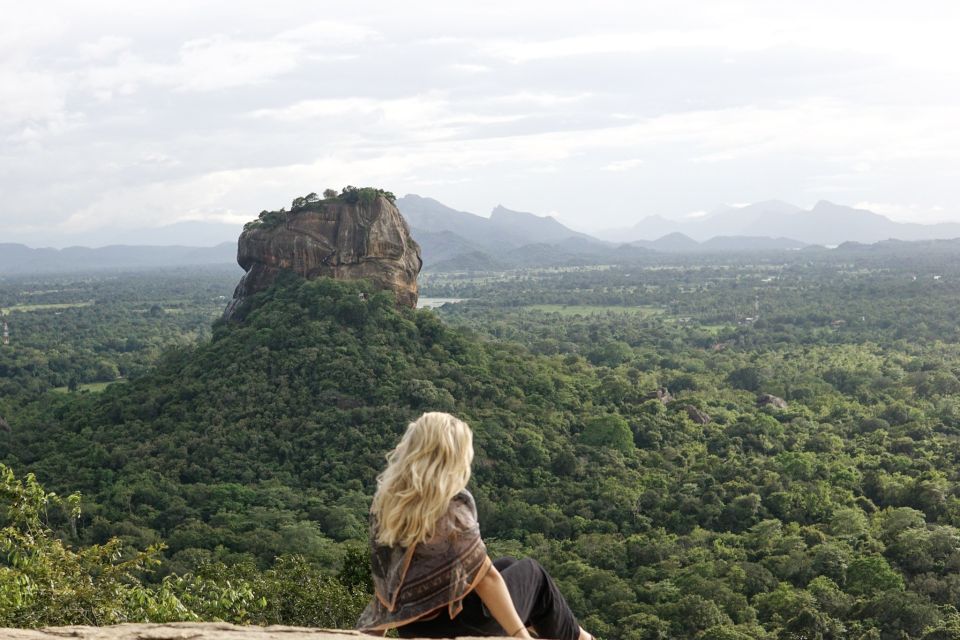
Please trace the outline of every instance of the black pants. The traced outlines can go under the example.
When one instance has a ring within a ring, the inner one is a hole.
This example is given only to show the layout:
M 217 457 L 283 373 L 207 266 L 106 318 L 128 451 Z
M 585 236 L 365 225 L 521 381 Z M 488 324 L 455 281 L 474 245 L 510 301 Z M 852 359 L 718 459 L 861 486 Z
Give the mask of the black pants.
M 515 608 L 525 625 L 534 627 L 539 637 L 554 640 L 577 640 L 579 636 L 579 626 L 572 612 L 552 579 L 539 563 L 531 559 L 518 560 L 508 557 L 496 560 L 493 565 L 501 574 L 506 584 Z M 445 638 L 474 635 L 489 636 L 505 636 L 514 630 L 504 630 L 488 612 L 475 592 L 471 592 L 463 599 L 463 609 L 454 619 L 450 620 L 446 607 L 435 619 L 410 623 L 397 629 L 400 637 Z

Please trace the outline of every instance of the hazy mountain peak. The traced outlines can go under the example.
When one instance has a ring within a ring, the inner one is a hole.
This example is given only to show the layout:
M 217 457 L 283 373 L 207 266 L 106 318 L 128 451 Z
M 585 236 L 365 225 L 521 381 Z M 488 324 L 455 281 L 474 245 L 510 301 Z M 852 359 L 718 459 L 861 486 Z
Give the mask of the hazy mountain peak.
M 409 206 L 417 206 L 440 210 L 453 211 L 460 213 L 468 213 L 453 208 L 433 198 L 416 194 L 407 194 L 397 199 L 398 209 L 401 202 Z
M 524 235 L 532 242 L 554 243 L 570 237 L 586 237 L 584 234 L 571 230 L 551 216 L 541 216 L 531 213 L 512 210 L 498 204 L 491 212 L 490 222 L 494 227 L 506 229 L 512 232 Z
M 638 222 L 634 226 L 638 227 L 645 224 L 654 223 L 674 223 L 675 221 L 668 219 L 663 216 L 659 214 L 653 214 L 644 217 Z
M 655 240 L 637 240 L 632 243 L 634 246 L 666 252 L 690 251 L 695 250 L 699 247 L 699 243 L 683 233 L 679 232 L 672 232 L 664 235 Z
M 507 208 L 499 204 L 491 210 L 491 220 L 498 219 L 521 218 L 541 220 L 547 220 L 556 221 L 552 216 L 542 216 L 528 212 L 523 212 Z
M 694 240 L 685 234 L 681 232 L 672 232 L 661 237 L 656 240 L 656 242 L 667 241 L 673 242 L 680 241 L 688 243 L 697 244 Z
M 539 243 L 554 244 L 573 238 L 592 239 L 584 234 L 571 230 L 552 217 L 517 211 L 498 205 L 492 210 L 490 218 L 455 210 L 435 200 L 413 194 L 409 194 L 397 200 L 397 206 L 412 229 L 414 238 L 421 242 L 422 255 L 425 264 L 435 264 L 447 260 L 450 256 L 462 254 L 465 249 L 478 250 L 491 255 L 499 255 L 504 252 L 519 247 Z
M 859 210 L 847 205 L 841 205 L 825 199 L 820 199 L 810 211 L 839 210 Z
M 426 214 L 447 213 L 471 216 L 481 218 L 482 216 L 468 212 L 458 210 L 448 206 L 435 199 L 414 194 L 407 194 L 397 200 L 396 204 L 401 213 L 407 218 L 415 217 L 420 214 Z
M 873 221 L 877 224 L 892 225 L 898 224 L 891 220 L 885 216 L 869 210 L 846 205 L 839 204 L 826 200 L 819 200 L 810 211 L 811 214 L 845 216 L 849 218 L 856 217 Z

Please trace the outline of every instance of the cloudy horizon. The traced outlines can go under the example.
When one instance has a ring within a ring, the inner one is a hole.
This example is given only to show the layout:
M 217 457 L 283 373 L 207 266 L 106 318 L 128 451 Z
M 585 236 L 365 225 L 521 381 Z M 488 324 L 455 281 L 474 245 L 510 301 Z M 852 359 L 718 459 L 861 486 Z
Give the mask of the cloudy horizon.
M 648 7 L 609 1 L 592 4 L 491 2 L 478 6 L 426 3 L 355 2 L 322 7 L 310 2 L 232 3 L 229 8 L 181 0 L 146 4 L 96 0 L 82 4 L 54 1 L 6 8 L 0 30 L 0 217 L 4 230 L 0 241 L 54 244 L 190 220 L 239 223 L 307 192 L 357 183 L 432 197 L 454 208 L 485 215 L 496 205 L 554 217 L 587 232 L 630 225 L 649 215 L 692 220 L 720 206 L 777 199 L 808 208 L 821 199 L 876 211 L 900 222 L 960 222 L 960 126 L 960 44 L 955 37 L 960 7 L 947 1 L 903 3 L 810 2 L 787 4 L 737 0 L 683 1 Z

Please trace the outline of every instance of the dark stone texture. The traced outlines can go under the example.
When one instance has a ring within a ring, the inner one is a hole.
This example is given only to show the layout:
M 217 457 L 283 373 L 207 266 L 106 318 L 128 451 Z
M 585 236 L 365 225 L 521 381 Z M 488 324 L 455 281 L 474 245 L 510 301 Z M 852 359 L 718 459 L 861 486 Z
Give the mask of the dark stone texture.
M 710 415 L 695 406 L 689 404 L 682 407 L 692 421 L 698 424 L 703 425 L 708 424 L 712 419 Z

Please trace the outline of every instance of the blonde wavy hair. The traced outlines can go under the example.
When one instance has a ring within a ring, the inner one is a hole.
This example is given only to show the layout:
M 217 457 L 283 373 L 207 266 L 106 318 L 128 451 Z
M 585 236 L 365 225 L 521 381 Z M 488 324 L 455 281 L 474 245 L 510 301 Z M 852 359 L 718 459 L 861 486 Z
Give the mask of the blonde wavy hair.
M 467 424 L 447 413 L 427 412 L 410 424 L 400 442 L 387 456 L 387 466 L 377 479 L 377 488 L 370 510 L 377 522 L 378 544 L 408 546 L 426 541 L 435 534 L 437 523 L 446 511 L 452 498 L 466 487 L 469 480 L 474 452 L 471 431 Z

